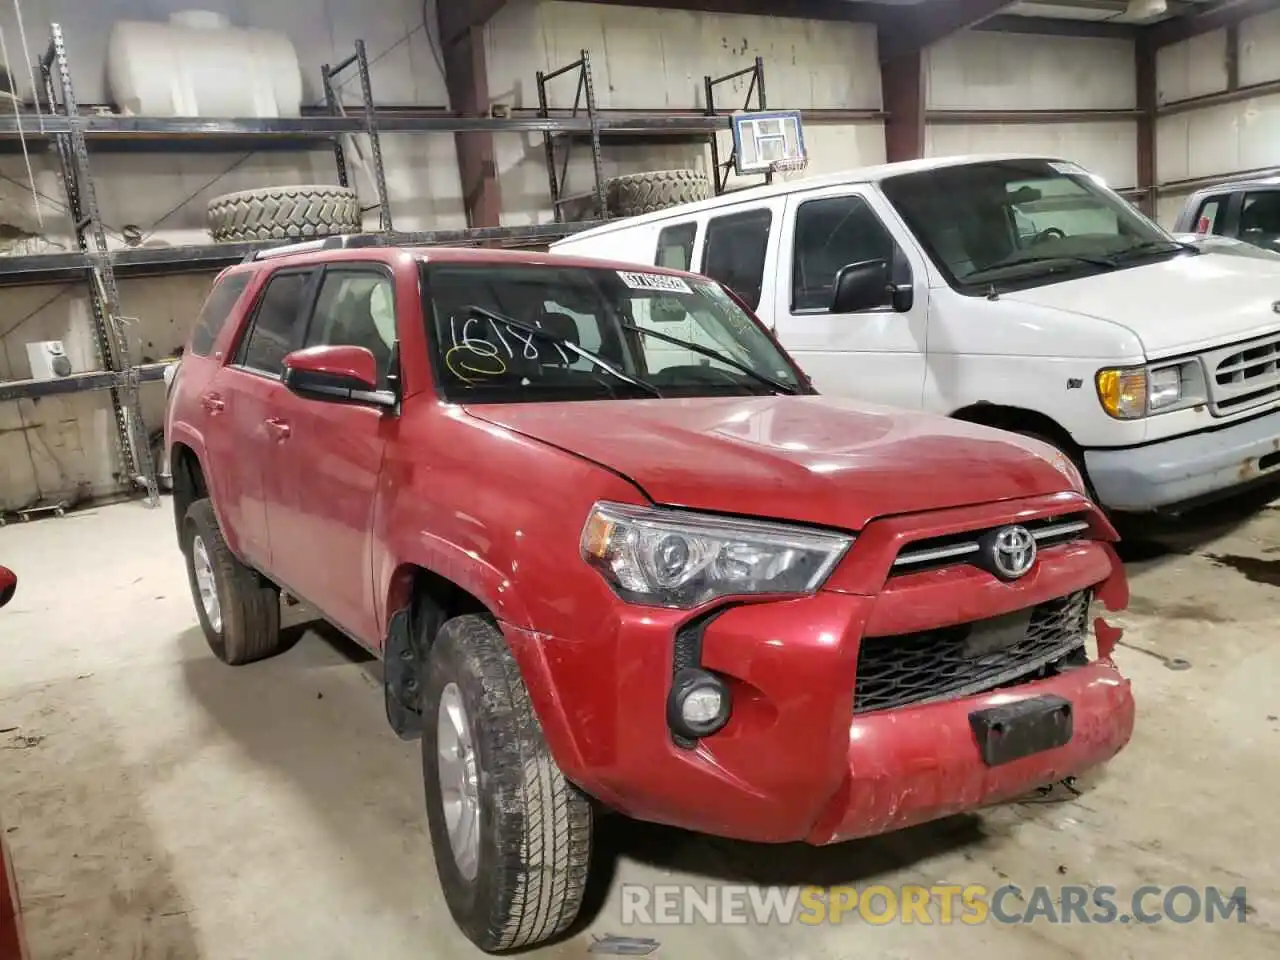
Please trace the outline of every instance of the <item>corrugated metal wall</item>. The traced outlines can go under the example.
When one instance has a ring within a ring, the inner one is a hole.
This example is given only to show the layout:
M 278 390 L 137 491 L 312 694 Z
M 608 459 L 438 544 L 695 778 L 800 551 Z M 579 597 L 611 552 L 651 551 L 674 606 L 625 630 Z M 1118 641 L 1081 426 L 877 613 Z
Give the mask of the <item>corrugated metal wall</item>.
M 1159 219 L 1167 226 L 1171 225 L 1189 192 L 1179 188 L 1179 182 L 1221 177 L 1247 171 L 1280 167 L 1280 93 L 1235 102 L 1204 106 L 1160 117 L 1157 122 L 1157 179 L 1163 186 L 1158 206 Z M 1219 30 L 1161 49 L 1157 61 L 1158 103 L 1163 106 L 1194 98 L 1220 93 L 1228 89 L 1227 30 Z M 1239 27 L 1238 81 L 1241 88 L 1280 80 L 1280 10 L 1243 21 Z
M 882 101 L 875 29 L 870 25 L 554 2 L 510 4 L 491 21 L 486 32 L 489 97 L 518 109 L 537 107 L 536 71 L 551 71 L 575 61 L 584 49 L 591 53 L 597 101 L 602 109 L 702 110 L 705 106 L 704 77 L 720 77 L 751 66 L 757 56 L 764 57 L 768 106 L 791 109 L 881 110 Z M 516 137 L 505 135 L 495 138 L 506 224 L 544 222 L 552 218 L 542 136 Z M 811 158 L 809 173 L 824 173 L 884 161 L 883 122 L 876 122 L 810 125 L 805 130 Z M 605 176 L 673 168 L 709 169 L 711 152 L 704 144 L 616 145 L 604 143 Z M 589 152 L 585 145 L 571 152 L 565 191 L 572 194 L 593 189 Z M 576 73 L 552 82 L 548 89 L 552 107 L 571 108 L 574 102 Z M 718 88 L 716 95 L 731 109 L 743 106 L 749 80 Z M 729 151 L 727 133 L 720 142 L 725 158 Z
M 1136 80 L 1133 43 L 1125 40 L 1023 35 L 973 31 L 950 37 L 927 51 L 927 108 L 931 111 L 1135 110 L 1136 106 Z M 1077 122 L 985 124 L 931 122 L 926 129 L 926 153 L 931 156 L 1006 151 L 1055 154 L 1068 157 L 1108 180 L 1118 190 L 1137 184 L 1136 120 Z

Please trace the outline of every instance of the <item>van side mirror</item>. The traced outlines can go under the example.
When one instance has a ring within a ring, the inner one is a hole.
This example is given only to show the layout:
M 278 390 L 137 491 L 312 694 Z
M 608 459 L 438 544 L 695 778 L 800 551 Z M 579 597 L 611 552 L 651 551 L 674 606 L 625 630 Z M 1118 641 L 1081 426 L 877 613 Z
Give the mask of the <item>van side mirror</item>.
M 379 391 L 377 363 L 371 351 L 365 348 L 351 345 L 321 345 L 292 352 L 284 358 L 283 382 L 288 389 L 301 397 L 323 401 L 393 407 L 397 401 L 392 391 Z
M 887 305 L 890 300 L 889 266 L 886 260 L 878 259 L 845 265 L 837 273 L 834 280 L 831 312 L 837 314 L 853 313 L 873 309 Z
M 16 591 L 18 581 L 16 575 L 6 567 L 0 566 L 0 607 L 7 605 L 13 597 Z

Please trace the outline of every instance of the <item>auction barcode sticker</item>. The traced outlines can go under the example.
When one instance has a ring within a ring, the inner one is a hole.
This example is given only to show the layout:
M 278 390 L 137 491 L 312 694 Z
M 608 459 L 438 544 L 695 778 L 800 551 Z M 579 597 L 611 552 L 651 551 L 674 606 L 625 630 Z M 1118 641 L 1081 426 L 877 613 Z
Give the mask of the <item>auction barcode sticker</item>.
M 680 277 L 676 276 L 635 272 L 627 272 L 619 271 L 618 275 L 622 282 L 632 289 L 643 290 L 655 290 L 687 294 L 692 293 L 691 287 Z

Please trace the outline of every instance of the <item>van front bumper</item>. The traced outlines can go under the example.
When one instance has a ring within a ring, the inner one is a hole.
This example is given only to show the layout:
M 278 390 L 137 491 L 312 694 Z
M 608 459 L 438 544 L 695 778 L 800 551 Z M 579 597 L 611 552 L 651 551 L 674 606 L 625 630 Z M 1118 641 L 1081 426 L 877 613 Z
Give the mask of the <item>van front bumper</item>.
M 1131 448 L 1085 450 L 1084 455 L 1086 471 L 1101 504 L 1109 509 L 1138 512 L 1151 511 L 1206 499 L 1246 485 L 1274 473 L 1280 476 L 1280 409 L 1262 416 L 1226 427 Z

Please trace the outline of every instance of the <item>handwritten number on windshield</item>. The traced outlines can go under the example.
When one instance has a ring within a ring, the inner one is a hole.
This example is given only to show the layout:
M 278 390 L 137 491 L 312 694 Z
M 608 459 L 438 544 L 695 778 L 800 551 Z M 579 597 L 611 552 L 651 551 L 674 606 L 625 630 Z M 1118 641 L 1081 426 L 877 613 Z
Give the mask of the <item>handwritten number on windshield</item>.
M 474 383 L 480 380 L 501 377 L 509 371 L 508 359 L 516 359 L 516 350 L 508 339 L 514 340 L 520 350 L 520 357 L 527 361 L 536 361 L 541 359 L 537 338 L 532 334 L 505 325 L 471 316 L 460 323 L 456 316 L 450 318 L 450 334 L 451 346 L 445 351 L 444 360 L 451 373 L 464 382 Z M 573 361 L 561 345 L 552 342 L 551 346 L 567 366 Z M 483 337 L 485 329 L 492 329 L 502 348 Z M 477 326 L 482 327 L 477 336 L 473 328 Z M 502 355 L 505 350 L 507 360 Z

